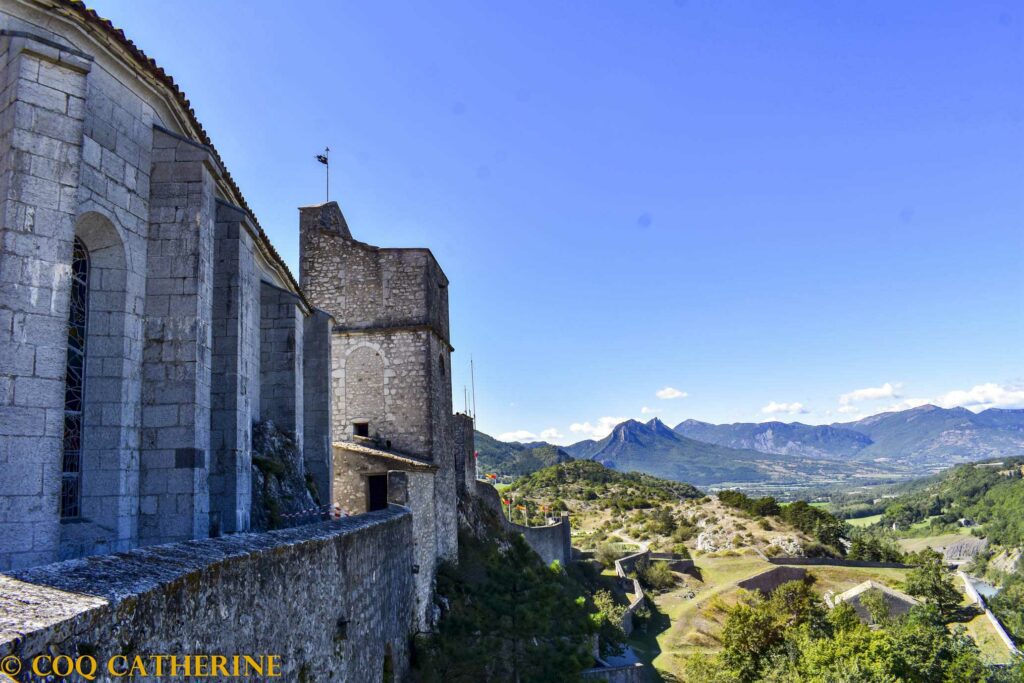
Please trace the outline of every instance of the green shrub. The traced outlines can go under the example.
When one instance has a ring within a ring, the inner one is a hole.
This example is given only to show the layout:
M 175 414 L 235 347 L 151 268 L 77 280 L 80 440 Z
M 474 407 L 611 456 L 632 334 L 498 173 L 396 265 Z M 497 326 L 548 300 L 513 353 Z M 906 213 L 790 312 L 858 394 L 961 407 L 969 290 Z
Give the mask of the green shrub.
M 643 586 L 652 590 L 666 590 L 674 586 L 676 582 L 676 578 L 670 569 L 667 562 L 651 561 L 637 562 L 637 572 L 638 578 Z
M 598 547 L 595 553 L 595 558 L 601 565 L 607 569 L 611 569 L 614 565 L 615 561 L 621 557 L 621 553 L 612 543 L 605 543 Z

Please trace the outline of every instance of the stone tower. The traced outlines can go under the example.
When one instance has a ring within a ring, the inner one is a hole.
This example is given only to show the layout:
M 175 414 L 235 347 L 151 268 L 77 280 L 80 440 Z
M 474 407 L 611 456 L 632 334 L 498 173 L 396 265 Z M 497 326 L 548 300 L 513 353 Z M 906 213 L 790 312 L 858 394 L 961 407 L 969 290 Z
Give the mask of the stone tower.
M 332 433 L 335 442 L 332 500 L 352 514 L 385 506 L 389 497 L 414 509 L 422 618 L 425 622 L 436 560 L 457 557 L 457 459 L 464 459 L 465 439 L 456 439 L 456 420 L 453 415 L 450 371 L 452 347 L 449 338 L 448 279 L 428 248 L 380 248 L 355 240 L 336 201 L 300 209 L 300 283 L 313 306 L 332 316 L 335 322 L 331 332 Z M 403 481 L 401 494 L 389 485 L 388 473 L 401 472 L 390 482 Z

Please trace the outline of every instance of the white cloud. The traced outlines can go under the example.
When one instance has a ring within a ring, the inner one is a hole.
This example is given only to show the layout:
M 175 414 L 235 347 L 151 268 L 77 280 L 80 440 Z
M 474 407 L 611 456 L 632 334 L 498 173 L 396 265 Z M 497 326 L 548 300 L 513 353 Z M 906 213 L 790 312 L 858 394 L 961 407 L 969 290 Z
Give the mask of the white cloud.
M 540 436 L 541 440 L 552 442 L 559 440 L 565 437 L 561 434 L 557 428 L 551 427 L 541 431 Z
M 507 442 L 518 441 L 533 441 L 537 440 L 537 436 L 531 432 L 524 430 L 518 430 L 500 434 L 496 437 L 498 440 Z
M 936 398 L 933 402 L 941 407 L 948 408 L 959 406 L 981 410 L 992 408 L 1024 408 L 1024 389 L 1013 387 L 1008 387 L 994 383 L 984 383 L 967 390 L 954 390 Z
M 576 423 L 571 424 L 569 429 L 572 433 L 580 435 L 586 438 L 595 439 L 601 439 L 608 435 L 616 425 L 628 419 L 624 417 L 613 417 L 608 416 L 599 418 L 595 423 L 588 422 Z
M 671 399 L 684 398 L 688 396 L 688 392 L 684 392 L 672 387 L 666 387 L 656 392 L 656 397 L 660 399 L 670 400 Z
M 979 411 L 991 408 L 1024 408 L 1024 387 L 1016 386 L 1007 386 L 991 382 L 976 385 L 968 389 L 953 390 L 934 397 L 915 397 L 903 398 L 899 392 L 902 385 L 887 383 L 879 387 L 863 389 L 840 395 L 838 412 L 846 414 L 861 413 L 863 408 L 852 403 L 885 398 L 900 398 L 901 400 L 884 407 L 872 407 L 870 413 L 902 411 L 928 404 L 933 404 L 944 408 L 963 407 Z
M 887 382 L 879 387 L 870 387 L 856 390 L 840 395 L 839 402 L 841 406 L 847 406 L 853 403 L 869 400 L 874 400 L 886 398 L 899 398 L 900 394 L 898 392 L 901 386 L 900 384 L 894 384 Z
M 799 402 L 783 403 L 772 401 L 760 409 L 762 413 L 770 415 L 777 414 L 804 414 L 808 412 L 805 406 Z
M 650 414 L 655 412 L 654 410 L 647 406 L 643 406 L 641 409 L 641 414 L 645 415 Z

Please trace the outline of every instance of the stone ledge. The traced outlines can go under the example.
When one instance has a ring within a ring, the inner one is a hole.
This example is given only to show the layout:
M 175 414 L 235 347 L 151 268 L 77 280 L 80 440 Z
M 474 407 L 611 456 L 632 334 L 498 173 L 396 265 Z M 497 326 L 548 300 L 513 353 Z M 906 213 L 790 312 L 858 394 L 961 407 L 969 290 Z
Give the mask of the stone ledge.
M 0 654 L 10 652 L 21 637 L 28 633 L 53 626 L 89 611 L 117 604 L 127 599 L 153 591 L 230 560 L 278 552 L 283 549 L 306 543 L 322 543 L 411 515 L 407 509 L 396 507 L 331 521 L 263 533 L 238 534 L 215 538 L 152 546 L 117 554 L 96 556 L 45 565 L 0 576 Z

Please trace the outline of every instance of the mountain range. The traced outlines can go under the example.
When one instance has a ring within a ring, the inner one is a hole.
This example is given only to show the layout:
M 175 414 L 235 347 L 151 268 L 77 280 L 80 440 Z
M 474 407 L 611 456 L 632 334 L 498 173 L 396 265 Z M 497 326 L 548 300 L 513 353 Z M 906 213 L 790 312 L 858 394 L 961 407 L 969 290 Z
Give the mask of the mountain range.
M 978 413 L 962 408 L 945 409 L 929 404 L 906 410 L 878 414 L 854 422 L 820 425 L 774 422 L 715 425 L 688 419 L 675 427 L 676 431 L 691 438 L 733 448 L 749 448 L 766 453 L 804 455 L 813 457 L 894 463 L 907 466 L 930 468 L 1024 452 L 1024 410 L 990 409 Z
M 586 440 L 560 447 L 538 441 L 527 444 L 501 442 L 477 432 L 481 470 L 519 476 L 540 467 L 571 459 L 593 460 L 622 471 L 636 471 L 704 486 L 739 485 L 775 485 L 788 487 L 891 480 L 931 473 L 957 463 L 1024 453 L 1024 410 L 989 409 L 977 414 L 963 408 L 946 409 L 928 404 L 907 410 L 883 413 L 853 422 L 818 425 L 779 422 L 714 424 L 689 419 L 672 428 L 656 418 L 644 423 L 630 419 L 618 425 L 602 440 Z

